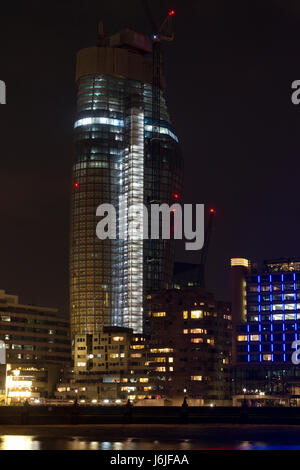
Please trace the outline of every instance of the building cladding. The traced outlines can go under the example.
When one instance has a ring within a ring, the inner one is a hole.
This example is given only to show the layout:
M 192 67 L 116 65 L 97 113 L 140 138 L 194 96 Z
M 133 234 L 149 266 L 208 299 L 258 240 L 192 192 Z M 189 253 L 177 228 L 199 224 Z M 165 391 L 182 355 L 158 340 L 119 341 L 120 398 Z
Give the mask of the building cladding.
M 232 280 L 232 310 L 234 323 L 233 354 L 237 377 L 237 393 L 241 393 L 241 388 L 248 383 L 248 387 L 256 388 L 260 385 L 268 393 L 282 393 L 288 382 L 299 381 L 300 377 L 300 370 L 292 362 L 292 354 L 295 350 L 292 346 L 293 341 L 300 339 L 300 259 L 281 259 L 266 261 L 260 266 L 249 262 L 245 259 L 237 258 L 231 260 Z
M 132 328 L 137 334 L 143 331 L 143 308 L 145 292 L 155 288 L 167 287 L 171 284 L 174 254 L 174 240 L 121 240 L 117 228 L 117 240 L 99 240 L 96 235 L 96 226 L 99 221 L 96 212 L 98 205 L 108 203 L 113 204 L 126 232 L 129 219 L 128 206 L 143 203 L 147 206 L 154 200 L 161 203 L 172 203 L 175 195 L 181 194 L 182 176 L 182 164 L 178 146 L 178 139 L 171 125 L 166 105 L 163 87 L 160 92 L 160 162 L 159 167 L 153 172 L 151 139 L 154 131 L 152 119 L 152 44 L 148 37 L 126 29 L 118 34 L 101 39 L 99 46 L 80 50 L 77 57 L 76 80 L 78 87 L 77 114 L 74 126 L 75 135 L 71 211 L 70 298 L 72 335 L 98 332 L 104 324 Z M 158 187 L 158 196 L 153 192 Z
M 6 346 L 6 363 L 27 364 L 44 365 L 48 363 L 59 364 L 69 363 L 71 359 L 71 349 L 69 333 L 69 322 L 60 317 L 56 309 L 20 304 L 18 296 L 6 294 L 4 290 L 0 290 L 0 340 L 4 341 Z
M 152 328 L 149 356 L 149 368 L 153 385 L 152 395 L 182 402 L 182 398 L 186 394 L 189 400 L 193 400 L 200 405 L 207 404 L 224 404 L 230 402 L 230 385 L 231 329 L 231 314 L 229 304 L 216 301 L 213 295 L 201 287 L 184 287 L 186 288 L 157 291 L 148 295 L 150 321 Z

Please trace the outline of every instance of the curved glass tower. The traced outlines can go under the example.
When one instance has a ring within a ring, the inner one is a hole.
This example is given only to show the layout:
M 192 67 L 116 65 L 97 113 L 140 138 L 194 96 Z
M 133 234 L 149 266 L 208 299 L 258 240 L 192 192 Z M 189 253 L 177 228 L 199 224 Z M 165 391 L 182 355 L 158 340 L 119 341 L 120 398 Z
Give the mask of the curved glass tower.
M 182 163 L 178 147 L 178 140 L 170 122 L 165 101 L 163 87 L 160 93 L 160 165 L 153 171 L 152 118 L 152 44 L 148 37 L 126 30 L 115 35 L 101 39 L 101 46 L 80 50 L 77 57 L 76 80 L 78 85 L 77 114 L 74 126 L 75 135 L 71 208 L 70 296 L 72 335 L 97 332 L 105 325 L 130 327 L 137 333 L 142 332 L 144 323 L 144 301 L 146 292 L 158 288 L 166 288 L 171 284 L 174 258 L 174 240 L 135 240 L 129 239 L 99 240 L 96 235 L 96 228 L 99 218 L 95 215 L 98 205 L 105 203 L 113 204 L 124 227 L 128 227 L 129 217 L 128 209 L 130 205 L 142 203 L 149 205 L 154 199 L 153 189 L 158 187 L 159 203 L 174 203 L 174 195 L 181 194 L 182 178 Z

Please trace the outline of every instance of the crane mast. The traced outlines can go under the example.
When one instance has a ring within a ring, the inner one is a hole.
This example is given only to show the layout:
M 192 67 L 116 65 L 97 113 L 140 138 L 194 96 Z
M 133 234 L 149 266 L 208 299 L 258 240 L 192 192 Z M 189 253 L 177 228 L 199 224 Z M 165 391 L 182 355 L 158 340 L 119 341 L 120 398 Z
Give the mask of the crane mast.
M 161 150 L 160 127 L 161 114 L 160 110 L 161 100 L 161 80 L 162 58 L 162 41 L 171 42 L 174 38 L 174 34 L 172 30 L 172 18 L 175 13 L 175 10 L 170 10 L 160 26 L 157 25 L 153 17 L 147 0 L 143 0 L 144 9 L 152 29 L 151 40 L 152 38 L 152 114 L 151 118 L 152 122 L 152 134 L 149 143 L 149 148 L 151 156 L 151 172 L 152 176 L 151 193 L 148 203 L 161 203 L 161 186 L 160 182 L 161 164 Z M 160 264 L 159 257 L 161 240 L 151 240 L 150 244 L 151 246 L 152 255 L 146 262 L 151 263 L 154 275 L 154 288 L 160 288 L 159 271 Z

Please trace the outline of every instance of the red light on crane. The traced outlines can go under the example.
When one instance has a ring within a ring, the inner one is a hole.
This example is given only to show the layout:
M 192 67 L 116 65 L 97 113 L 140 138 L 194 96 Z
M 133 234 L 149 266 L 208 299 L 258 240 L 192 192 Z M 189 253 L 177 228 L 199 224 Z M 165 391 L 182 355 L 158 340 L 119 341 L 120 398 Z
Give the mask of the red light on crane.
M 174 10 L 170 10 L 168 13 L 169 16 L 173 16 L 175 13 L 175 11 Z

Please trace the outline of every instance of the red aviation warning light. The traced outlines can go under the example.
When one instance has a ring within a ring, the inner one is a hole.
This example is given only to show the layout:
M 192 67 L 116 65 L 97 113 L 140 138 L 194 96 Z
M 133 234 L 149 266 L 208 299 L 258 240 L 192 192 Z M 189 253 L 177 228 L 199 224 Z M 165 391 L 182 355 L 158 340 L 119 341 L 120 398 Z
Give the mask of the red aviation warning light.
M 173 9 L 169 11 L 168 14 L 169 16 L 173 16 L 175 13 L 175 12 Z
M 216 214 L 214 213 L 216 212 L 214 208 L 210 208 L 209 212 L 212 214 Z
M 179 199 L 179 194 L 177 193 L 173 193 L 173 198 L 175 199 Z
M 79 186 L 79 183 L 78 182 L 74 182 L 73 185 L 76 190 Z

